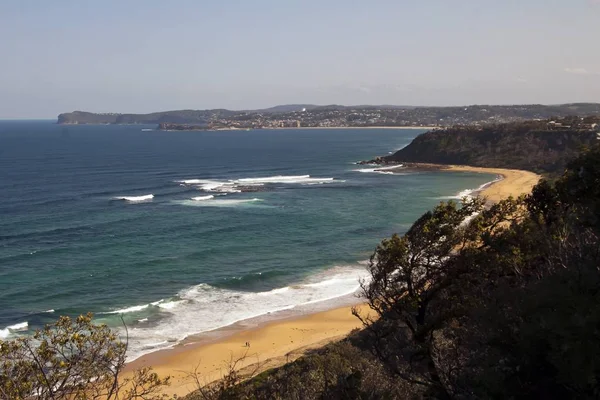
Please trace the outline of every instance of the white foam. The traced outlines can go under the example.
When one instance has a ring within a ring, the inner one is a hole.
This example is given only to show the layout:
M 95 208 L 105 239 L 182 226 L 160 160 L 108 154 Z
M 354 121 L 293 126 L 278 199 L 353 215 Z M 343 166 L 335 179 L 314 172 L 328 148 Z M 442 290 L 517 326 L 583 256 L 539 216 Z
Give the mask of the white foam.
M 169 301 L 171 302 L 162 303 L 158 305 L 161 309 L 165 309 L 169 310 L 172 309 L 181 304 L 185 302 L 183 301 Z
M 44 313 L 53 313 L 56 311 L 54 309 L 51 309 L 44 311 Z
M 28 322 L 22 322 L 7 327 L 3 329 L 0 329 L 0 339 L 4 339 L 8 338 L 11 334 L 15 332 L 27 330 L 28 328 Z
M 503 179 L 503 176 L 498 176 L 493 180 L 485 183 L 474 189 L 466 189 L 461 191 L 454 195 L 450 196 L 441 196 L 436 199 L 449 200 L 462 200 L 463 198 L 472 199 L 474 193 L 478 193 L 489 186 Z
M 344 183 L 347 181 L 345 180 L 336 180 L 332 179 L 332 180 L 323 181 L 319 181 L 303 183 L 303 185 L 321 185 L 329 183 L 334 183 L 332 182 L 339 183 Z
M 235 183 L 244 185 L 257 184 L 279 183 L 284 184 L 300 184 L 316 182 L 330 182 L 334 181 L 334 178 L 330 177 L 321 178 L 317 177 L 312 177 L 308 175 L 288 176 L 278 175 L 276 176 L 265 177 L 251 178 L 244 178 L 234 181 Z
M 243 192 L 235 186 L 232 186 L 224 185 L 212 190 L 213 191 L 223 194 L 232 193 L 239 193 Z
M 181 291 L 173 300 L 159 303 L 161 317 L 156 325 L 138 325 L 129 329 L 130 360 L 150 351 L 172 346 L 189 335 L 209 331 L 230 325 L 240 321 L 269 314 L 275 312 L 308 306 L 312 307 L 316 304 L 354 294 L 359 288 L 359 279 L 367 277 L 368 273 L 362 265 L 335 267 L 315 275 L 297 284 L 257 293 L 219 288 L 206 284 L 200 284 Z
M 184 186 L 195 186 L 199 189 L 206 192 L 223 193 L 240 193 L 244 187 L 264 186 L 266 184 L 303 184 L 307 185 L 314 184 L 322 184 L 336 182 L 344 182 L 342 181 L 337 181 L 332 177 L 312 177 L 309 175 L 296 175 L 292 176 L 280 175 L 275 176 L 244 178 L 232 180 L 213 180 L 193 179 L 181 180 L 176 182 Z
M 204 201 L 209 200 L 214 198 L 214 196 L 212 195 L 206 195 L 208 196 L 203 196 L 193 197 L 192 200 L 197 201 Z
M 166 302 L 162 299 L 157 301 L 142 305 L 133 306 L 125 308 L 112 311 L 101 312 L 97 314 L 124 314 L 144 311 L 151 307 L 157 307 L 167 309 L 173 308 L 178 302 Z
M 233 185 L 232 183 L 224 182 L 218 182 L 210 181 L 208 182 L 202 183 L 200 186 L 201 189 L 207 191 L 213 191 L 217 189 L 223 188 L 226 185 Z
M 282 288 L 274 289 L 270 291 L 257 293 L 257 295 L 262 296 L 266 296 L 288 292 L 290 289 L 290 287 L 284 287 Z
M 162 342 L 148 344 L 143 347 L 143 350 L 148 350 L 156 348 L 164 345 L 170 343 L 167 341 L 160 341 Z
M 261 202 L 264 200 L 257 198 L 250 199 L 212 199 L 209 201 L 182 200 L 177 200 L 173 201 L 174 204 L 178 204 L 186 206 L 205 207 L 235 207 L 254 204 L 253 203 Z
M 21 322 L 23 323 L 18 323 L 14 325 L 10 326 L 9 326 L 5 329 L 7 329 L 10 331 L 18 331 L 27 330 L 28 326 L 28 322 Z
M 377 166 L 376 168 L 367 168 L 353 169 L 354 172 L 369 173 L 376 173 L 381 174 L 392 175 L 395 173 L 389 170 L 392 170 L 397 169 L 403 166 L 402 164 L 397 164 L 399 165 L 395 165 L 386 167 Z
M 152 200 L 155 196 L 152 194 L 147 194 L 149 195 L 135 196 L 124 196 L 116 197 L 113 199 L 120 200 L 124 200 L 130 202 L 143 202 Z
M 276 176 L 265 177 L 253 178 L 248 178 L 238 179 L 237 182 L 242 183 L 296 183 L 301 182 L 308 179 L 311 179 L 310 175 L 288 176 L 278 175 Z
M 108 312 L 100 313 L 98 314 L 124 314 L 134 312 L 138 312 L 143 310 L 149 307 L 150 305 L 151 304 L 146 304 L 144 305 L 134 306 L 126 308 Z

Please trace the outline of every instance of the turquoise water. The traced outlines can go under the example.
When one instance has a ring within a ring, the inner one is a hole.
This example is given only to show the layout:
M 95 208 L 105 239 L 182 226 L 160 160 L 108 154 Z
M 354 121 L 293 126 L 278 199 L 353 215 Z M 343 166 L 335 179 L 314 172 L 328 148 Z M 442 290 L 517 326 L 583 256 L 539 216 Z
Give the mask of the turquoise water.
M 373 171 L 373 167 L 354 165 L 356 161 L 383 155 L 407 145 L 421 131 L 380 129 L 227 131 L 215 132 L 147 132 L 147 126 L 59 126 L 49 121 L 0 122 L 0 337 L 15 337 L 53 320 L 59 315 L 75 315 L 92 310 L 101 321 L 117 327 L 122 314 L 129 326 L 131 355 L 136 355 L 170 345 L 190 334 L 206 331 L 274 311 L 327 304 L 356 291 L 359 278 L 365 276 L 364 263 L 381 239 L 395 232 L 404 233 L 415 219 L 440 201 L 493 180 L 494 176 L 468 173 L 429 172 L 393 175 Z

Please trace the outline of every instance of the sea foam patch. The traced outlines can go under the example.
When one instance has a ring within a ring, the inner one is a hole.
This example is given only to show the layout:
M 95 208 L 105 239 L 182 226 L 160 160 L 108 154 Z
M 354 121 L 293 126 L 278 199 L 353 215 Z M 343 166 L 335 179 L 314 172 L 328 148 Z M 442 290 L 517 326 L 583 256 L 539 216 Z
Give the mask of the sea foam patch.
M 401 164 L 397 165 L 389 166 L 385 167 L 377 166 L 373 168 L 367 168 L 353 169 L 354 172 L 369 173 L 375 173 L 380 174 L 393 175 L 396 173 L 392 171 L 400 168 L 404 165 Z
M 151 201 L 154 197 L 154 195 L 152 194 L 146 194 L 148 195 L 134 196 L 120 196 L 114 197 L 114 200 L 123 200 L 127 202 L 134 203 Z
M 12 325 L 8 326 L 4 329 L 0 329 L 0 339 L 5 339 L 9 337 L 12 334 L 16 332 L 22 331 L 26 331 L 28 328 L 28 322 L 22 322 Z
M 472 198 L 474 194 L 476 194 L 480 192 L 495 183 L 500 181 L 504 178 L 499 175 L 494 180 L 485 183 L 481 185 L 477 188 L 463 190 L 454 195 L 448 196 L 443 196 L 437 197 L 437 199 L 446 200 L 460 200 L 464 198 Z
M 228 180 L 200 179 L 188 179 L 175 181 L 183 186 L 193 186 L 202 191 L 223 194 L 258 191 L 258 187 L 275 184 L 298 185 L 306 185 L 323 184 L 344 182 L 346 181 L 336 179 L 332 177 L 313 177 L 310 175 L 274 175 L 276 176 L 243 178 Z
M 130 313 L 138 323 L 128 329 L 130 354 L 130 359 L 136 358 L 148 352 L 172 346 L 190 335 L 210 331 L 252 318 L 263 316 L 276 312 L 307 306 L 313 307 L 318 303 L 323 303 L 356 293 L 360 289 L 359 280 L 367 278 L 368 274 L 363 265 L 358 264 L 347 266 L 338 266 L 316 274 L 296 284 L 261 292 L 250 292 L 220 288 L 203 283 L 184 289 L 173 298 L 143 305 L 122 308 L 107 313 Z
M 171 203 L 185 206 L 200 207 L 233 207 L 254 206 L 259 205 L 264 201 L 260 198 L 242 199 L 218 199 L 213 197 L 209 199 L 208 196 L 202 196 L 206 198 L 201 199 L 197 198 L 193 198 L 190 200 L 175 200 Z

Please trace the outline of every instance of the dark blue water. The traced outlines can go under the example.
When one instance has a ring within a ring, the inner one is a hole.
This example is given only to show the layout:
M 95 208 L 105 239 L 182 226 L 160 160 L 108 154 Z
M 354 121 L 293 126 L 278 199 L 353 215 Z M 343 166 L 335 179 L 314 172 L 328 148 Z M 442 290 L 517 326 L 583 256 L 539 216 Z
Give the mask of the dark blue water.
M 421 131 L 380 129 L 183 132 L 141 131 L 147 126 L 59 126 L 48 121 L 0 122 L 0 335 L 10 338 L 66 314 L 71 316 L 92 310 L 101 321 L 117 325 L 121 314 L 130 326 L 131 347 L 134 354 L 167 345 L 192 333 L 200 332 L 273 311 L 330 301 L 356 291 L 358 278 L 364 275 L 364 263 L 379 241 L 395 232 L 404 232 L 417 217 L 444 198 L 494 179 L 489 175 L 433 172 L 399 175 L 372 172 L 372 167 L 353 165 L 357 161 L 388 153 L 409 143 Z

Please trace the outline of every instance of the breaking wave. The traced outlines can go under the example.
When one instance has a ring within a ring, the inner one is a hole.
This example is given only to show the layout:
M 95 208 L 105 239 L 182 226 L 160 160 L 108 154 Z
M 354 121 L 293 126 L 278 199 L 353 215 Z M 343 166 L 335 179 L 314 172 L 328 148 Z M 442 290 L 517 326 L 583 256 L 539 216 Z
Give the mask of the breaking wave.
M 216 199 L 213 197 L 209 199 L 208 196 L 202 196 L 198 198 L 194 198 L 190 200 L 175 200 L 171 203 L 187 206 L 200 207 L 231 207 L 246 206 L 261 202 L 264 200 L 258 198 L 246 199 Z
M 437 199 L 446 200 L 460 200 L 464 198 L 471 198 L 491 185 L 504 179 L 502 176 L 498 175 L 494 180 L 485 183 L 481 185 L 477 188 L 471 189 L 466 189 L 461 191 L 454 195 L 437 197 Z
M 374 168 L 366 168 L 356 169 L 352 170 L 355 172 L 368 173 L 376 173 L 381 174 L 394 175 L 395 173 L 391 171 L 399 168 L 403 166 L 402 164 L 398 164 L 400 165 L 396 165 L 384 167 L 378 166 Z
M 130 359 L 136 358 L 148 352 L 172 346 L 190 335 L 214 330 L 245 320 L 268 315 L 275 312 L 294 309 L 318 303 L 324 303 L 324 308 L 330 308 L 332 304 L 326 303 L 356 293 L 359 288 L 359 280 L 367 277 L 367 272 L 361 264 L 347 266 L 338 266 L 317 274 L 297 284 L 260 292 L 250 292 L 239 290 L 222 288 L 203 283 L 182 290 L 173 298 L 143 305 L 139 305 L 106 312 L 102 314 L 129 314 L 135 323 L 128 329 L 130 353 Z
M 168 310 L 174 308 L 181 301 L 170 301 L 166 302 L 163 298 L 161 300 L 154 302 L 142 305 L 134 306 L 116 310 L 97 313 L 101 315 L 116 314 L 123 314 L 134 313 L 146 310 L 153 308 L 164 309 Z
M 4 339 L 8 338 L 11 334 L 15 332 L 24 331 L 28 329 L 28 322 L 21 322 L 23 323 L 18 323 L 7 327 L 3 329 L 0 329 L 0 339 Z
M 241 184 L 274 183 L 280 183 L 297 184 L 315 182 L 330 182 L 334 180 L 334 178 L 314 178 L 309 175 L 291 176 L 285 176 L 279 175 L 275 176 L 260 178 L 245 178 L 237 180 L 236 182 Z
M 113 198 L 116 200 L 123 200 L 129 202 L 141 202 L 150 201 L 154 198 L 154 194 L 147 194 L 149 195 L 135 196 L 123 196 Z
M 307 185 L 322 184 L 338 182 L 345 182 L 331 177 L 313 177 L 309 175 L 296 175 L 292 176 L 276 175 L 277 176 L 244 178 L 239 179 L 227 180 L 193 179 L 180 180 L 175 182 L 183 186 L 193 186 L 202 191 L 224 194 L 246 192 L 257 191 L 257 187 L 273 184 Z
M 209 195 L 205 196 L 200 196 L 192 198 L 192 200 L 197 201 L 204 201 L 209 200 L 214 198 L 214 196 L 212 195 Z

